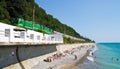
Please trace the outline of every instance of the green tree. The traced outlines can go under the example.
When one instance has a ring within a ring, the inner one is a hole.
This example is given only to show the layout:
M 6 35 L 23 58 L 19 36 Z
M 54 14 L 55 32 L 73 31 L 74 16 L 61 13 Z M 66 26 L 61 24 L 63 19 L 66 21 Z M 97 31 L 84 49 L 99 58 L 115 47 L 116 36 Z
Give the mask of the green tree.
M 65 31 L 65 34 L 73 36 L 79 38 L 85 39 L 87 41 L 85 42 L 90 42 L 91 40 L 82 36 L 73 29 L 73 28 L 66 25 L 62 23 L 56 18 L 55 18 L 51 15 L 46 13 L 45 10 L 40 7 L 36 4 L 34 0 L 0 0 L 0 22 L 8 23 L 9 24 L 13 24 L 11 23 L 12 19 L 19 18 L 23 18 L 23 19 L 32 21 L 33 12 L 33 8 L 35 5 L 35 23 L 37 23 L 41 25 L 43 25 L 52 29 L 59 32 L 64 33 Z M 65 39 L 69 41 L 67 42 L 74 42 L 74 41 L 70 39 Z

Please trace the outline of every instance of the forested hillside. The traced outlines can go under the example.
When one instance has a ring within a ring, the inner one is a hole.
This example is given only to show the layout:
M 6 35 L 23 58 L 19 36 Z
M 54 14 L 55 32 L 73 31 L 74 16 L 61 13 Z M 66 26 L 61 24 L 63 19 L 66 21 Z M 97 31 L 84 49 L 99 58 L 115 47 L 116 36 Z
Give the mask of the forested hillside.
M 66 25 L 61 23 L 58 19 L 55 18 L 51 15 L 46 13 L 45 10 L 40 7 L 36 4 L 34 0 L 0 0 L 0 22 L 3 22 L 9 24 L 13 24 L 11 23 L 14 18 L 23 18 L 23 19 L 32 21 L 33 9 L 34 5 L 35 7 L 35 23 L 39 23 L 40 24 L 48 27 L 52 29 L 60 32 L 63 33 L 73 36 L 80 38 L 83 38 L 89 41 L 90 41 L 90 40 L 81 36 L 72 28 Z M 66 30 L 68 31 L 63 31 Z

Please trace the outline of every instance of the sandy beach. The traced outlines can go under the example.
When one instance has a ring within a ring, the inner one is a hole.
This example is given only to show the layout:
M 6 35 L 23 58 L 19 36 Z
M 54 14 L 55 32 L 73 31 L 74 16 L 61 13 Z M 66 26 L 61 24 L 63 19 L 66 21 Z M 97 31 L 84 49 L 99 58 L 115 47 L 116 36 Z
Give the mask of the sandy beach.
M 71 48 L 71 49 L 63 51 L 64 52 L 59 51 L 55 54 L 50 56 L 43 59 L 43 61 L 40 61 L 39 64 L 38 64 L 31 69 L 78 69 L 77 64 L 84 62 L 84 61 L 89 53 L 88 50 L 92 48 L 94 45 L 95 44 L 88 45 L 90 44 L 83 44 L 85 45 L 81 45 L 75 48 Z

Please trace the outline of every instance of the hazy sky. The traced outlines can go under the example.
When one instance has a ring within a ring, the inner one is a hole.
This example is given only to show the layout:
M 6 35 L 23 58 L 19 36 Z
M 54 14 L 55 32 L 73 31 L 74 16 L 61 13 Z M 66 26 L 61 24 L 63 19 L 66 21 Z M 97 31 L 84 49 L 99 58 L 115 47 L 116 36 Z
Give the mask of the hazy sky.
M 44 9 L 47 13 L 52 15 L 63 23 L 68 25 L 75 29 L 77 32 L 84 36 L 94 40 L 98 42 L 104 42 L 108 41 L 115 42 L 120 42 L 120 11 L 120 0 L 35 0 L 38 5 Z

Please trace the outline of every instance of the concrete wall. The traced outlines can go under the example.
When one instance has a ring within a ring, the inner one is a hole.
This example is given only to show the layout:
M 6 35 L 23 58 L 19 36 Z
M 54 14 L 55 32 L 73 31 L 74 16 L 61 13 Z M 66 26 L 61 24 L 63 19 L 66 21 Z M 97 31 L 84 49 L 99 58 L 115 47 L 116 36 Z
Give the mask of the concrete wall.
M 17 62 L 15 51 L 16 53 L 16 47 L 0 47 L 0 69 L 4 67 L 9 66 L 9 65 L 17 63 L 18 61 Z
M 52 53 L 56 51 L 57 51 L 56 46 L 57 45 L 43 45 L 39 46 L 38 45 L 34 46 L 0 46 L 0 69 L 4 68 L 5 69 L 28 69 L 39 62 L 40 60 L 41 62 L 42 56 L 43 55 L 47 55 L 48 53 Z M 28 64 L 32 63 L 31 64 L 31 65 Z
M 83 46 L 88 45 L 86 46 L 92 45 L 94 44 L 67 44 L 65 45 L 41 45 L 27 46 L 28 45 L 24 46 L 25 45 L 17 46 L 0 46 L 0 69 L 30 69 L 35 65 L 36 65 L 41 61 L 43 61 L 43 59 L 56 53 L 60 51 L 60 52 L 64 52 L 63 51 L 78 47 L 79 46 Z

